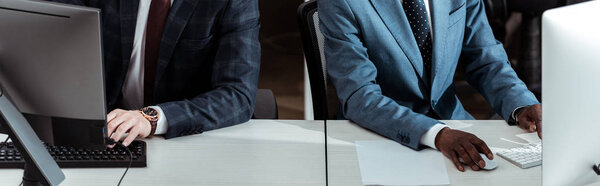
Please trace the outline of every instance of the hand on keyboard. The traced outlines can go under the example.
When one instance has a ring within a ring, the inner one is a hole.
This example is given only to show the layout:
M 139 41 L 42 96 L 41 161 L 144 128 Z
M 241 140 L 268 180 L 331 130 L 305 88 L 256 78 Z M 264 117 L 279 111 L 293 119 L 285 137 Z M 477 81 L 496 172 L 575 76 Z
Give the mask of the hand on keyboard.
M 542 138 L 542 113 L 541 106 L 540 104 L 536 104 L 528 107 L 523 111 L 517 115 L 517 122 L 519 125 L 519 127 L 530 132 L 537 132 L 540 139 Z

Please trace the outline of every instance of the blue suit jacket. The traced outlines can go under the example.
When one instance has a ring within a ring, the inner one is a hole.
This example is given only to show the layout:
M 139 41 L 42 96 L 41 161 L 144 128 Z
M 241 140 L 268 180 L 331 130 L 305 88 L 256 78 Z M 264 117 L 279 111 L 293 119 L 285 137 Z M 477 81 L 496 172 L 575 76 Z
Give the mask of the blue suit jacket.
M 498 113 L 507 120 L 513 110 L 519 106 L 538 104 L 537 100 L 518 77 L 512 68 L 502 45 L 494 37 L 487 21 L 482 0 L 430 0 L 430 6 L 433 31 L 433 50 L 431 74 L 427 77 L 423 76 L 423 62 L 411 29 L 399 0 L 320 0 L 318 3 L 321 29 L 325 39 L 325 56 L 327 61 L 328 73 L 336 89 L 342 106 L 341 111 L 344 117 L 351 120 L 364 127 L 414 149 L 419 149 L 421 136 L 435 124 L 440 122 L 428 116 L 431 109 L 441 119 L 461 120 L 474 119 L 462 106 L 456 95 L 453 79 L 460 55 L 466 58 L 465 70 L 467 81 L 480 92 Z
M 170 10 L 160 47 L 154 91 L 154 100 L 163 110 L 168 122 L 168 130 L 164 137 L 169 138 L 185 135 L 195 134 L 248 121 L 252 116 L 254 107 L 260 63 L 260 46 L 258 38 L 259 26 L 259 14 L 257 0 L 175 0 Z M 53 1 L 100 8 L 102 12 L 102 23 L 106 92 L 109 111 L 119 107 L 122 97 L 122 87 L 131 57 L 139 4 L 139 0 L 55 0 Z

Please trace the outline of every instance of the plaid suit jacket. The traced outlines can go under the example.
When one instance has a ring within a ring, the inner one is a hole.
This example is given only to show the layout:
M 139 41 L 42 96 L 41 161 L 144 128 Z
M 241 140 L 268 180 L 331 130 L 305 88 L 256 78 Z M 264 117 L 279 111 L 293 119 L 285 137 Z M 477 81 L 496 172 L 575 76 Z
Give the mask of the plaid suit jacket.
M 259 24 L 259 14 L 257 0 L 174 0 L 168 18 L 161 43 L 154 89 L 154 100 L 163 110 L 168 122 L 168 130 L 164 138 L 172 138 L 230 126 L 248 121 L 253 114 L 260 63 L 260 45 L 258 40 Z M 122 88 L 130 60 L 132 50 L 139 3 L 139 0 L 53 0 L 59 2 L 94 7 L 102 9 L 102 27 L 107 107 L 111 110 L 118 108 L 122 98 Z

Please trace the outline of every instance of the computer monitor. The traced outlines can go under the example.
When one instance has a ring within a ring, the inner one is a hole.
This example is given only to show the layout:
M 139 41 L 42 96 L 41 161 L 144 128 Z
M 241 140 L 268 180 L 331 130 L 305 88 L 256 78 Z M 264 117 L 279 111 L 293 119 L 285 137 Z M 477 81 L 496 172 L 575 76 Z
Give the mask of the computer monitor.
M 583 185 L 600 181 L 600 177 L 591 169 L 594 164 L 600 163 L 600 31 L 600 0 L 583 3 L 549 10 L 543 14 L 542 23 L 542 70 L 543 152 L 543 162 L 542 167 L 543 185 L 548 186 L 561 185 Z
M 4 92 L 2 87 L 0 84 L 0 119 L 6 121 L 0 125 L 1 126 L 5 127 L 15 146 L 22 154 L 25 161 L 23 179 L 22 184 L 26 186 L 33 185 L 58 185 L 66 178 L 54 160 L 50 155 L 24 117 Z
M 41 139 L 50 144 L 57 145 L 99 149 L 104 147 L 104 129 L 106 125 L 106 109 L 103 72 L 100 15 L 100 10 L 96 9 L 55 3 L 24 0 L 0 0 L 0 83 L 16 106 L 25 116 Z

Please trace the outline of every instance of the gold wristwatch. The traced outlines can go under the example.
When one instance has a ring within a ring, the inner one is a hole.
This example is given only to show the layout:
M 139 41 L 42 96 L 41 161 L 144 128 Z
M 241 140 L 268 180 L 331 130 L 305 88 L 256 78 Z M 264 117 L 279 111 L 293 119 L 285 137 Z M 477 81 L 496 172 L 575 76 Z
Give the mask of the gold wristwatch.
M 156 109 L 149 107 L 145 107 L 141 109 L 139 111 L 145 119 L 147 119 L 150 123 L 151 127 L 151 131 L 148 137 L 153 136 L 156 130 L 159 117 L 158 111 Z

